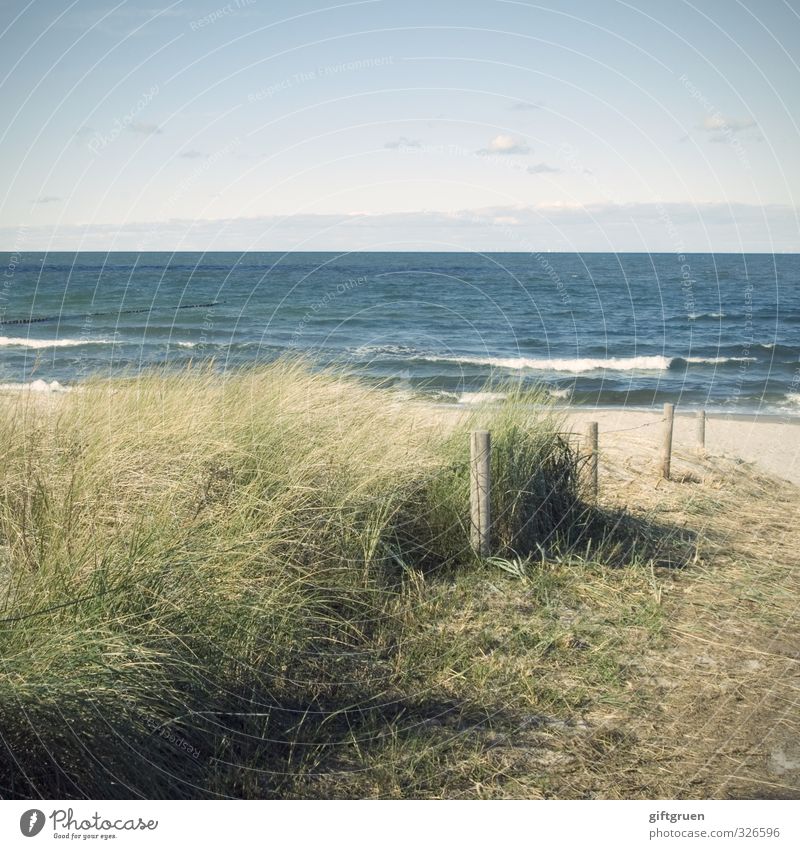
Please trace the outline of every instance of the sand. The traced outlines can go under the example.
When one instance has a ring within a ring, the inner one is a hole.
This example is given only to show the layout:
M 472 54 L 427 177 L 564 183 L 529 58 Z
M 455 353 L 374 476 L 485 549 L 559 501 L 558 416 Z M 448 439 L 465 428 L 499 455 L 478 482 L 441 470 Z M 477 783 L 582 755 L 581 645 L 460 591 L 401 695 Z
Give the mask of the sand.
M 706 456 L 753 465 L 755 471 L 776 476 L 800 487 L 800 417 L 792 417 L 710 414 L 706 422 Z M 565 429 L 574 433 L 577 441 L 581 440 L 589 421 L 598 421 L 601 461 L 604 454 L 620 467 L 628 467 L 632 474 L 651 469 L 656 475 L 663 436 L 663 413 L 661 409 L 646 411 L 618 408 L 558 407 L 565 418 Z M 690 471 L 701 466 L 698 462 L 697 417 L 694 411 L 675 413 L 673 436 L 673 471 Z M 439 405 L 425 405 L 426 415 L 436 414 L 445 420 L 474 408 L 470 405 Z
M 766 417 L 713 415 L 708 417 L 706 424 L 706 454 L 754 464 L 756 468 L 800 486 L 800 419 Z M 597 421 L 599 425 L 599 442 L 601 453 L 605 450 L 656 463 L 661 445 L 663 429 L 661 411 L 643 412 L 620 409 L 591 409 L 569 408 L 565 411 L 570 428 L 582 434 L 588 421 Z M 673 457 L 690 463 L 697 450 L 697 421 L 694 413 L 676 413 L 673 437 Z

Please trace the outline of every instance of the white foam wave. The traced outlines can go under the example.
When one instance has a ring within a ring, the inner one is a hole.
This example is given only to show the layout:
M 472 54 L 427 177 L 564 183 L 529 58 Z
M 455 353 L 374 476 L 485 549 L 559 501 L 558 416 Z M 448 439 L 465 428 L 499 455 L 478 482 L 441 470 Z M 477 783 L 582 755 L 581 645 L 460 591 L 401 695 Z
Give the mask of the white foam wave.
M 489 392 L 465 392 L 460 395 L 458 399 L 458 404 L 476 404 L 496 402 L 502 400 L 507 396 L 503 393 Z
M 90 344 L 110 344 L 108 340 L 102 339 L 98 340 L 94 339 L 60 339 L 52 340 L 36 339 L 25 337 L 10 337 L 0 336 L 0 347 L 23 347 L 31 349 L 42 349 L 54 347 L 75 347 Z
M 669 368 L 673 358 L 662 356 L 621 357 L 603 358 L 551 359 L 518 357 L 514 358 L 492 357 L 437 357 L 425 356 L 424 360 L 436 362 L 446 362 L 489 366 L 499 368 L 519 370 L 527 369 L 543 371 L 560 371 L 576 373 L 601 370 L 616 370 L 620 371 L 639 370 L 662 371 Z
M 597 358 L 534 358 L 518 357 L 514 358 L 492 357 L 446 357 L 424 356 L 425 361 L 478 365 L 515 370 L 559 371 L 577 373 L 606 370 L 613 371 L 665 371 L 675 364 L 682 362 L 690 364 L 717 365 L 728 362 L 753 362 L 758 359 L 754 357 L 670 357 L 654 355 L 652 356 Z
M 758 360 L 754 357 L 686 357 L 684 358 L 679 358 L 689 363 L 698 364 L 721 364 L 727 362 L 753 362 Z
M 0 390 L 7 391 L 25 391 L 49 393 L 59 393 L 71 391 L 71 387 L 65 386 L 54 380 L 49 383 L 41 378 L 28 383 L 10 383 L 0 384 Z
M 723 318 L 727 315 L 723 312 L 709 312 L 707 313 L 691 313 L 687 314 L 687 318 L 692 321 L 704 318 Z

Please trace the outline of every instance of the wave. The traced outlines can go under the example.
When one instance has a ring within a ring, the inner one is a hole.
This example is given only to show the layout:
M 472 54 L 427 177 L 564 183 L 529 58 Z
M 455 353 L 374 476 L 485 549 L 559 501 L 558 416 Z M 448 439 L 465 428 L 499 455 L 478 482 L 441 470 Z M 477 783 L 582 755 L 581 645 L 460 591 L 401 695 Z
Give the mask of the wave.
M 727 314 L 723 312 L 708 312 L 706 313 L 689 313 L 685 316 L 688 320 L 693 321 L 709 318 L 714 319 L 718 319 L 725 318 Z
M 431 362 L 447 362 L 455 364 L 478 365 L 514 370 L 528 370 L 579 373 L 598 371 L 665 371 L 687 365 L 720 365 L 725 363 L 756 362 L 757 357 L 703 357 L 699 356 L 681 357 L 670 357 L 659 355 L 633 357 L 587 358 L 570 359 L 566 358 L 534 358 L 518 357 L 514 358 L 492 357 L 446 357 L 426 356 L 419 358 Z
M 31 349 L 42 349 L 54 347 L 74 347 L 92 344 L 112 344 L 111 340 L 99 339 L 59 339 L 53 340 L 35 339 L 24 337 L 10 337 L 0 336 L 0 347 L 25 347 Z
M 800 347 L 774 342 L 772 343 L 764 343 L 751 346 L 762 350 L 771 352 L 773 356 L 787 356 L 792 358 L 791 362 L 795 362 L 800 356 Z
M 738 343 L 726 342 L 716 345 L 706 345 L 698 344 L 693 348 L 698 351 L 705 351 L 708 358 L 715 357 L 725 357 L 729 359 L 735 359 L 742 356 L 744 352 L 753 353 L 761 362 L 786 363 L 796 364 L 800 358 L 800 345 L 793 345 L 780 342 L 756 342 L 749 344 L 744 340 Z
M 506 398 L 506 393 L 492 392 L 463 392 L 459 397 L 457 403 L 466 405 L 488 403 L 501 401 Z
M 547 359 L 519 357 L 514 358 L 494 357 L 448 357 L 424 356 L 419 359 L 431 362 L 447 362 L 455 364 L 477 365 L 516 370 L 560 371 L 576 373 L 603 370 L 625 371 L 634 370 L 665 371 L 669 368 L 674 358 L 663 356 L 619 357 L 605 358 Z
M 726 357 L 722 356 L 714 357 L 703 357 L 697 356 L 695 357 L 677 357 L 673 359 L 671 365 L 677 365 L 681 363 L 718 365 L 729 362 L 753 362 L 758 361 L 756 357 L 743 356 L 735 357 Z
M 58 393 L 71 391 L 71 387 L 65 386 L 54 380 L 49 383 L 41 378 L 27 383 L 8 383 L 0 384 L 0 390 L 5 391 L 22 391 L 26 390 L 36 392 Z
M 382 355 L 412 357 L 420 353 L 413 348 L 405 345 L 389 344 L 383 345 L 363 345 L 352 351 L 352 356 L 360 358 L 365 357 L 376 358 Z

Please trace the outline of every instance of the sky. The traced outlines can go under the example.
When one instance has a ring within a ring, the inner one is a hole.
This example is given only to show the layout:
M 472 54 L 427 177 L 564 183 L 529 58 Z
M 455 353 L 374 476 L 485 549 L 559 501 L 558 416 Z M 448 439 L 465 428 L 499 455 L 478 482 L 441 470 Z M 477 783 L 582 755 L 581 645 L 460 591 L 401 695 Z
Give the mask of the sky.
M 66 0 L 0 0 L 0 96 L 4 105 L 0 193 L 0 250 L 202 250 L 763 251 L 800 251 L 800 0 L 658 0 L 562 0 L 540 4 L 523 0 L 365 0 L 349 3 L 188 0 L 173 2 Z

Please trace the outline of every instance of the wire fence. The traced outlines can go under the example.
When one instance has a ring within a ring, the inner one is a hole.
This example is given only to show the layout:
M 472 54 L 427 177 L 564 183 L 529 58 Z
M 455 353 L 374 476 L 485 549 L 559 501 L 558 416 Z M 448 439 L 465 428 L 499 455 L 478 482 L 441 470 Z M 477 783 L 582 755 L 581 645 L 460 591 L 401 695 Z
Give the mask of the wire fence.
M 664 423 L 666 421 L 665 417 L 652 422 L 647 422 L 640 425 L 624 428 L 602 431 L 606 434 L 622 433 L 636 430 Z
M 587 421 L 584 434 L 572 429 L 568 431 L 557 431 L 558 435 L 567 440 L 579 443 L 575 456 L 576 468 L 583 479 L 588 494 L 596 503 L 599 491 L 599 459 L 602 455 L 600 451 L 598 421 Z M 602 431 L 602 435 L 620 434 L 663 425 L 661 436 L 662 440 L 659 450 L 659 476 L 666 480 L 670 480 L 675 404 L 665 403 L 662 417 L 636 425 Z M 471 493 L 472 518 L 471 522 L 475 533 L 472 540 L 481 539 L 481 545 L 473 543 L 476 550 L 483 555 L 489 533 L 488 521 L 475 504 L 475 494 Z M 699 409 L 697 413 L 697 447 L 704 455 L 706 434 L 705 427 L 707 418 L 705 409 Z M 477 479 L 476 455 L 473 450 L 471 460 L 471 473 L 473 478 Z M 484 471 L 488 481 L 488 465 Z M 484 464 L 489 462 L 483 457 Z
M 628 432 L 654 426 L 666 422 L 665 417 L 657 420 L 630 427 L 610 430 L 603 430 L 602 434 L 612 434 Z M 575 430 L 570 430 L 568 431 L 558 431 L 559 435 L 580 440 L 583 439 L 583 435 Z

